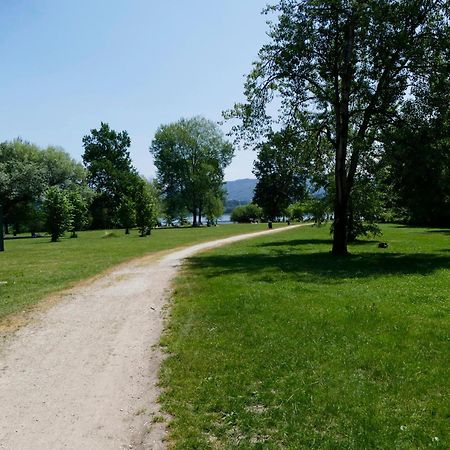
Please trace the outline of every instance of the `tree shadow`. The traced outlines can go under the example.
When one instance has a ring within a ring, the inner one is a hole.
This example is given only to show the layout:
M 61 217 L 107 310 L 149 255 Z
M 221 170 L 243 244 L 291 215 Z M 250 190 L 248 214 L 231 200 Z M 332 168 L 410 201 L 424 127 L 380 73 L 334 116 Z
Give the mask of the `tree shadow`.
M 364 253 L 341 257 L 334 256 L 327 252 L 308 253 L 279 251 L 275 251 L 270 254 L 248 253 L 244 255 L 204 255 L 193 257 L 189 259 L 194 268 L 204 269 L 207 277 L 216 277 L 235 274 L 244 274 L 251 281 L 256 282 L 260 281 L 271 282 L 277 281 L 277 277 L 281 273 L 283 278 L 305 283 L 339 284 L 349 279 L 374 278 L 387 276 L 420 275 L 429 275 L 438 270 L 450 267 L 450 256 L 430 254 L 372 253 Z
M 257 244 L 257 246 L 262 247 L 282 247 L 286 246 L 295 247 L 307 245 L 323 245 L 329 248 L 332 246 L 333 242 L 331 239 L 295 239 L 291 240 L 272 242 Z M 378 244 L 380 241 L 372 240 L 358 240 L 350 244 L 353 246 L 363 246 L 369 244 Z
M 450 235 L 450 229 L 434 229 L 432 230 L 427 230 L 427 233 L 436 233 L 446 235 Z

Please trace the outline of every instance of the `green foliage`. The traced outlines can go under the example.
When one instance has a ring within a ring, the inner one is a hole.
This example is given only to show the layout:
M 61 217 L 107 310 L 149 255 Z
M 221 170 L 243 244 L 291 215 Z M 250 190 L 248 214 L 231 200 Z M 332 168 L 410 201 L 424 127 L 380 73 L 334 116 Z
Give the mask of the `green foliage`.
M 129 230 L 135 225 L 136 221 L 136 205 L 134 201 L 128 197 L 124 197 L 119 207 L 118 214 L 121 226 L 125 228 L 125 233 L 129 235 Z
M 142 179 L 136 193 L 136 224 L 140 232 L 141 237 L 151 234 L 151 230 L 157 225 L 159 211 L 158 204 L 159 193 L 155 185 L 148 182 Z
M 118 221 L 117 213 L 124 197 L 130 196 L 135 187 L 137 176 L 129 155 L 129 149 L 131 142 L 127 131 L 117 132 L 111 129 L 108 124 L 102 122 L 99 129 L 92 129 L 89 135 L 83 136 L 83 144 L 84 148 L 83 161 L 89 172 L 89 183 L 98 195 L 93 205 L 94 227 L 103 227 L 116 225 Z
M 183 214 L 186 209 L 192 213 L 194 225 L 201 224 L 201 217 L 208 196 L 221 197 L 224 172 L 225 167 L 230 164 L 234 151 L 232 146 L 224 139 L 223 135 L 216 124 L 202 117 L 196 117 L 189 119 L 182 119 L 175 123 L 160 126 L 156 133 L 149 150 L 154 156 L 155 164 L 158 170 L 157 179 L 166 203 L 166 213 L 169 218 L 173 218 Z
M 411 85 L 416 86 L 434 72 L 447 65 L 450 30 L 449 9 L 443 1 L 389 0 L 372 0 L 361 2 L 342 0 L 279 0 L 276 4 L 267 8 L 267 12 L 277 14 L 277 21 L 271 24 L 269 43 L 263 46 L 245 85 L 246 104 L 236 104 L 224 117 L 239 119 L 239 124 L 233 128 L 237 137 L 249 144 L 271 132 L 274 124 L 278 127 L 290 127 L 316 145 L 310 147 L 305 155 L 325 178 L 332 174 L 335 180 L 333 253 L 347 254 L 346 244 L 349 202 L 358 174 L 366 174 L 380 158 L 377 142 L 381 131 L 390 126 L 400 107 L 407 101 Z M 275 111 L 275 117 L 269 116 L 268 111 Z
M 72 237 L 77 237 L 76 232 L 86 229 L 89 224 L 89 201 L 85 191 L 84 196 L 81 188 L 74 188 L 67 190 L 66 195 L 69 201 L 71 209 L 71 225 L 70 230 L 72 233 Z
M 204 207 L 204 213 L 207 219 L 209 225 L 216 224 L 218 219 L 224 212 L 224 205 L 223 198 L 217 196 L 212 193 L 208 193 L 205 200 Z
M 43 206 L 46 228 L 51 235 L 51 242 L 57 242 L 62 235 L 72 226 L 72 206 L 66 194 L 58 187 L 53 186 L 46 191 Z
M 292 221 L 302 221 L 305 219 L 306 213 L 306 206 L 304 201 L 302 202 L 297 202 L 290 205 L 287 209 L 287 218 Z
M 263 210 L 258 205 L 252 204 L 238 206 L 234 208 L 229 219 L 233 222 L 242 223 L 255 223 L 261 221 L 263 216 Z
M 290 129 L 275 133 L 268 137 L 267 141 L 258 146 L 258 157 L 254 164 L 254 173 L 258 181 L 255 188 L 253 202 L 262 207 L 265 216 L 272 220 L 285 215 L 289 204 L 306 196 L 306 168 L 302 161 L 301 145 L 305 145 L 295 135 Z
M 327 219 L 330 213 L 331 213 L 328 198 L 323 197 L 321 198 L 311 198 L 306 201 L 304 206 L 305 208 L 305 213 L 309 218 L 313 220 L 316 225 L 319 226 L 323 224 Z
M 0 144 L 0 196 L 4 209 L 6 225 L 12 224 L 16 232 L 26 229 L 33 232 L 41 229 L 42 225 L 40 209 L 44 194 L 49 187 L 57 186 L 63 189 L 79 188 L 85 190 L 87 173 L 83 166 L 75 161 L 65 152 L 61 148 L 50 147 L 43 149 L 24 141 L 18 139 L 10 142 L 4 142 Z
M 405 105 L 395 124 L 386 132 L 384 137 L 386 152 L 381 164 L 384 170 L 381 179 L 384 189 L 393 193 L 388 204 L 397 216 L 402 216 L 403 220 L 412 224 L 434 226 L 450 226 L 450 70 L 448 66 L 446 70 L 433 72 L 427 81 L 413 91 L 415 98 Z
M 389 226 L 382 227 L 389 249 L 379 249 L 376 242 L 365 240 L 350 246 L 351 257 L 341 258 L 330 255 L 330 241 L 327 228 L 305 227 L 250 240 L 197 255 L 189 259 L 190 267 L 177 280 L 170 319 L 162 342 L 168 353 L 161 372 L 162 406 L 171 418 L 168 439 L 174 449 L 386 449 L 449 449 L 450 443 L 448 420 L 450 391 L 448 357 L 448 340 L 450 325 L 450 301 L 448 281 L 450 273 L 449 229 L 436 230 Z

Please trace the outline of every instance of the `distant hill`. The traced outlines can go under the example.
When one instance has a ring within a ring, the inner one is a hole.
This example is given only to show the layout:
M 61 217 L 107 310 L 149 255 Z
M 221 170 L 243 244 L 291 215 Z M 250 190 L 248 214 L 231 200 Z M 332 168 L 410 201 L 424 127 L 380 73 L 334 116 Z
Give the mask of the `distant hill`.
M 239 179 L 232 181 L 227 181 L 224 186 L 227 192 L 227 202 L 236 201 L 243 204 L 250 203 L 253 197 L 253 192 L 256 185 L 257 181 L 256 179 Z

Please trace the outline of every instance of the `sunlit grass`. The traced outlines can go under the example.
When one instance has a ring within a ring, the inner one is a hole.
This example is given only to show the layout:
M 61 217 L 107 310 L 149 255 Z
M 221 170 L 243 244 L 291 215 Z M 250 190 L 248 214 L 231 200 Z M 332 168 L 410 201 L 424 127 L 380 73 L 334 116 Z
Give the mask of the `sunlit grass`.
M 368 240 L 350 247 L 353 256 L 341 258 L 331 256 L 328 226 L 321 229 L 309 227 L 240 243 L 193 257 L 187 271 L 178 280 L 172 315 L 163 342 L 169 354 L 162 371 L 163 406 L 173 417 L 169 435 L 178 449 L 221 448 L 307 449 L 311 448 L 342 449 L 389 449 L 450 448 L 450 231 L 385 226 L 383 239 L 390 247 L 379 250 L 377 242 Z
M 264 223 L 254 225 L 221 225 L 216 227 L 166 229 L 154 229 L 150 237 L 140 238 L 137 231 L 125 236 L 123 230 L 118 230 L 78 232 L 78 239 L 62 238 L 61 242 L 51 243 L 49 238 L 5 240 L 6 251 L 0 254 L 0 318 L 22 310 L 38 301 L 49 294 L 71 286 L 73 283 L 96 274 L 114 265 L 135 257 L 197 242 L 225 237 L 231 235 L 262 230 L 268 228 Z

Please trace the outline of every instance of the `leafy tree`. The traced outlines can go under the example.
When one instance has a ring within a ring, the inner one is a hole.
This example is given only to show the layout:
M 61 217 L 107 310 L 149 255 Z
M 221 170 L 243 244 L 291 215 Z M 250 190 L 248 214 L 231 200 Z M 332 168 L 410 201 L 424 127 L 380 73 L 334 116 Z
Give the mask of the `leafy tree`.
M 37 155 L 37 162 L 41 170 L 46 186 L 58 186 L 62 188 L 71 188 L 75 186 L 83 186 L 87 184 L 88 173 L 81 163 L 77 162 L 67 153 L 61 147 L 54 147 L 50 146 L 45 149 L 40 150 Z
M 17 205 L 27 203 L 33 201 L 41 195 L 46 187 L 44 174 L 39 165 L 38 158 L 39 148 L 36 146 L 18 139 L 10 142 L 4 142 L 0 144 L 0 197 L 5 217 L 5 230 L 8 234 L 8 226 L 10 222 L 9 216 Z
M 299 201 L 290 205 L 287 209 L 287 216 L 289 220 L 296 221 L 303 221 L 305 217 L 306 212 L 306 208 L 305 201 Z
M 218 219 L 224 212 L 224 205 L 223 198 L 217 196 L 210 192 L 206 197 L 204 207 L 204 211 L 209 225 L 216 225 Z
M 231 222 L 246 223 L 253 223 L 258 222 L 262 220 L 263 214 L 263 210 L 258 206 L 254 204 L 249 204 L 247 205 L 237 206 L 232 212 L 230 218 Z
M 450 226 L 450 74 L 450 65 L 443 70 L 431 73 L 429 79 L 414 90 L 414 98 L 406 103 L 393 126 L 384 135 L 386 151 L 381 165 L 384 170 L 381 180 L 384 184 L 384 189 L 392 193 L 388 204 L 394 211 L 394 215 L 409 223 L 428 226 Z
M 159 210 L 159 192 L 153 183 L 149 183 L 145 180 L 141 180 L 136 193 L 136 224 L 140 232 L 140 236 L 143 237 L 151 234 L 151 229 L 157 225 Z
M 69 230 L 72 224 L 72 208 L 69 200 L 64 192 L 58 187 L 51 187 L 46 191 L 43 206 L 46 222 L 46 227 L 51 235 L 51 242 L 57 242 L 60 237 L 68 230 Z
M 166 203 L 166 209 L 173 215 L 178 214 L 187 208 L 193 214 L 193 226 L 201 224 L 202 212 L 208 195 L 220 196 L 222 188 L 225 167 L 230 164 L 233 154 L 233 147 L 224 138 L 220 130 L 213 122 L 201 117 L 196 117 L 189 119 L 182 119 L 175 123 L 160 126 L 150 147 L 150 151 L 153 155 L 158 172 L 157 179 Z
M 10 142 L 4 142 L 0 144 L 0 197 L 3 204 L 6 218 L 5 223 L 8 232 L 8 224 L 13 224 L 16 232 L 21 228 L 27 226 L 30 231 L 35 231 L 39 226 L 40 207 L 44 193 L 48 187 L 57 186 L 64 188 L 86 187 L 86 171 L 81 164 L 75 161 L 65 152 L 61 148 L 50 147 L 43 149 L 22 140 L 18 139 Z
M 119 219 L 121 224 L 125 229 L 125 234 L 129 234 L 130 232 L 129 230 L 135 225 L 136 221 L 136 207 L 135 203 L 132 199 L 128 197 L 124 197 L 120 205 L 118 213 L 119 215 Z
M 89 183 L 98 195 L 93 204 L 94 226 L 102 227 L 115 225 L 117 221 L 117 212 L 125 196 L 130 196 L 130 192 L 133 188 L 136 177 L 136 171 L 132 165 L 129 149 L 131 142 L 127 131 L 117 132 L 111 129 L 108 124 L 102 122 L 100 128 L 91 130 L 90 134 L 83 137 L 83 144 L 84 148 L 83 161 L 89 172 Z
M 329 200 L 325 197 L 312 197 L 305 202 L 305 215 L 314 221 L 315 225 L 319 226 L 323 224 L 327 219 L 329 215 L 330 211 L 329 204 Z
M 72 233 L 71 237 L 76 239 L 77 235 L 77 231 L 83 230 L 88 226 L 89 222 L 89 201 L 86 194 L 84 196 L 81 188 L 74 188 L 67 190 L 66 195 L 71 207 L 71 225 L 70 230 Z
M 270 220 L 274 220 L 278 217 L 286 215 L 287 209 L 291 203 L 304 197 L 306 193 L 306 175 L 305 171 L 306 167 L 302 164 L 300 146 L 301 144 L 289 129 L 282 132 L 271 134 L 268 140 L 259 146 L 258 157 L 254 164 L 254 173 L 258 181 L 255 188 L 253 202 L 259 205 L 263 209 L 264 213 Z
M 271 25 L 271 42 L 260 49 L 259 57 L 247 79 L 245 90 L 248 103 L 236 105 L 225 117 L 238 117 L 242 122 L 234 129 L 238 137 L 250 142 L 271 130 L 272 124 L 268 106 L 274 100 L 279 107 L 278 121 L 285 125 L 306 133 L 317 140 L 317 156 L 321 157 L 331 149 L 326 166 L 333 172 L 335 182 L 333 254 L 347 254 L 349 203 L 358 173 L 364 173 L 379 156 L 376 152 L 381 148 L 375 144 L 380 131 L 389 125 L 396 116 L 399 106 L 407 100 L 411 84 L 415 84 L 448 61 L 449 11 L 448 4 L 440 0 L 419 1 L 415 0 L 370 0 L 362 2 L 351 0 L 281 0 L 275 5 L 266 9 L 279 15 L 277 22 Z

